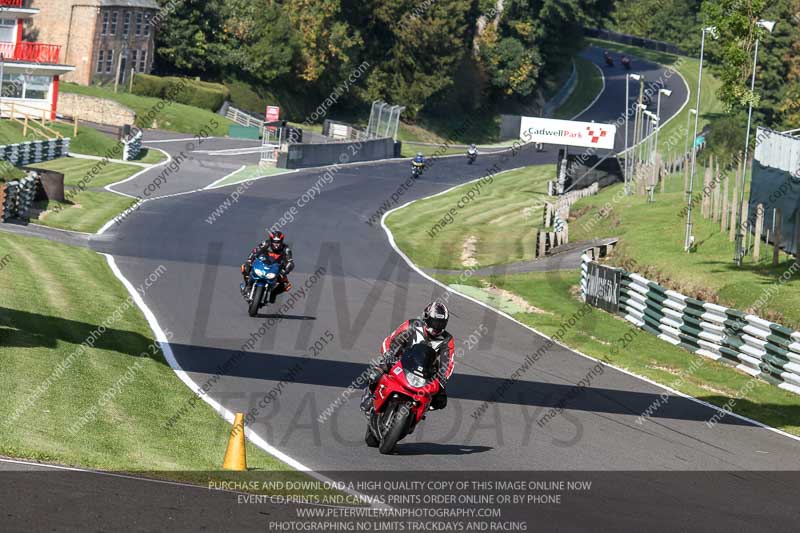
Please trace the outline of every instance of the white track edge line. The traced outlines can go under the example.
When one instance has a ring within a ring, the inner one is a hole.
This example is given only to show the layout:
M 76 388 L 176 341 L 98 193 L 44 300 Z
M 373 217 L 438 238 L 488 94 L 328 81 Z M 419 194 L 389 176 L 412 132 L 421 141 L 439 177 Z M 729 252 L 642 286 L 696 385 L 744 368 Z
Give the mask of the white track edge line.
M 126 289 L 145 317 L 162 351 L 166 360 L 179 379 L 192 391 L 197 391 L 202 388 L 182 369 L 174 355 L 166 335 L 160 326 L 154 314 L 145 303 L 138 291 L 124 276 L 118 267 L 112 255 L 101 253 L 99 254 L 105 256 L 108 264 L 113 273 Z M 246 427 L 245 432 L 246 437 L 254 444 L 280 461 L 293 468 L 306 474 L 323 483 L 332 483 L 336 489 L 347 493 L 372 506 L 387 508 L 373 502 L 369 497 L 357 491 L 344 488 L 336 487 L 334 480 L 313 470 L 271 445 L 251 429 Z M 202 394 L 202 399 L 214 409 L 228 423 L 233 424 L 236 415 L 207 394 Z
M 475 182 L 484 178 L 478 178 L 430 196 L 411 201 L 387 211 L 381 219 L 381 226 L 387 235 L 390 245 L 414 271 L 435 284 L 470 301 L 493 311 L 544 338 L 549 340 L 575 354 L 612 368 L 620 372 L 665 390 L 673 394 L 695 402 L 717 411 L 750 423 L 755 426 L 771 431 L 788 438 L 800 442 L 800 437 L 789 433 L 761 422 L 733 412 L 726 411 L 716 405 L 709 403 L 640 375 L 593 357 L 554 339 L 533 327 L 523 323 L 510 315 L 474 298 L 464 294 L 441 282 L 426 273 L 414 263 L 410 259 L 397 245 L 393 234 L 386 224 L 386 218 L 392 213 L 419 201 L 442 195 L 455 189 Z
M 602 68 L 591 60 L 588 60 L 592 66 L 598 69 L 601 75 L 602 87 L 590 104 L 577 114 L 573 116 L 570 120 L 573 121 L 582 115 L 590 110 L 597 102 L 606 90 L 606 77 L 604 72 Z

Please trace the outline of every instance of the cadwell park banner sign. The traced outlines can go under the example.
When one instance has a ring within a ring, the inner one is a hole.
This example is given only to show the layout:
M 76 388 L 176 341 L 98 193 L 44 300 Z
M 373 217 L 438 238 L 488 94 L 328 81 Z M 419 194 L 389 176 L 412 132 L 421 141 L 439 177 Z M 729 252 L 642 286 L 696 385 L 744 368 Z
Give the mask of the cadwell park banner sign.
M 520 139 L 527 143 L 539 143 L 613 150 L 617 126 L 608 124 L 551 119 L 522 116 L 520 123 Z
M 620 289 L 622 274 L 621 270 L 605 266 L 594 262 L 583 265 L 588 269 L 585 276 L 587 283 L 584 289 L 587 303 L 611 313 L 617 313 L 619 309 L 619 303 Z

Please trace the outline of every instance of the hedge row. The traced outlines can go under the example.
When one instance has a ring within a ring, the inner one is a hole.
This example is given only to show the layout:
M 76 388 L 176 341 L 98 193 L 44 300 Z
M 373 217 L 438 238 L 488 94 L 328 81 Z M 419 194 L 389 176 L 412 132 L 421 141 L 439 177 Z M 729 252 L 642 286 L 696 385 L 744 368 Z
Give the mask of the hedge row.
M 137 95 L 159 98 L 164 98 L 168 95 L 178 95 L 174 98 L 176 102 L 216 112 L 221 108 L 225 100 L 230 99 L 230 91 L 224 85 L 197 80 L 174 77 L 164 77 L 142 74 L 136 74 L 133 83 L 133 93 Z M 172 90 L 176 86 L 184 86 L 178 90 Z

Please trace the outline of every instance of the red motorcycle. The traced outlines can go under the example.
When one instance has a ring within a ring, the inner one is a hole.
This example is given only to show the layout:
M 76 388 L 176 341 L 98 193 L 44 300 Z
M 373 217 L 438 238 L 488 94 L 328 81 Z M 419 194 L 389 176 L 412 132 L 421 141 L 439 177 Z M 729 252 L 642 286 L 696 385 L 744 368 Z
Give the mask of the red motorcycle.
M 439 392 L 441 386 L 437 377 L 436 366 L 437 354 L 429 345 L 420 343 L 413 346 L 405 351 L 398 362 L 383 376 L 375 388 L 373 406 L 365 437 L 366 444 L 371 447 L 378 447 L 381 454 L 388 454 L 392 452 L 399 441 L 412 433 L 418 424 L 423 420 L 430 405 L 432 397 Z

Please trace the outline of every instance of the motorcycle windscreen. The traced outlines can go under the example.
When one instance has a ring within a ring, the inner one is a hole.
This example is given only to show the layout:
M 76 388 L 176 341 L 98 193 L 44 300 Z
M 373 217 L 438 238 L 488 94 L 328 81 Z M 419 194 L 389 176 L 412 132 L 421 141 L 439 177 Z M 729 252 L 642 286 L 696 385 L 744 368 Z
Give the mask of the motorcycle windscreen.
M 420 343 L 414 345 L 403 353 L 401 359 L 401 363 L 404 370 L 421 376 L 428 381 L 434 378 L 436 371 L 436 352 L 427 344 Z

